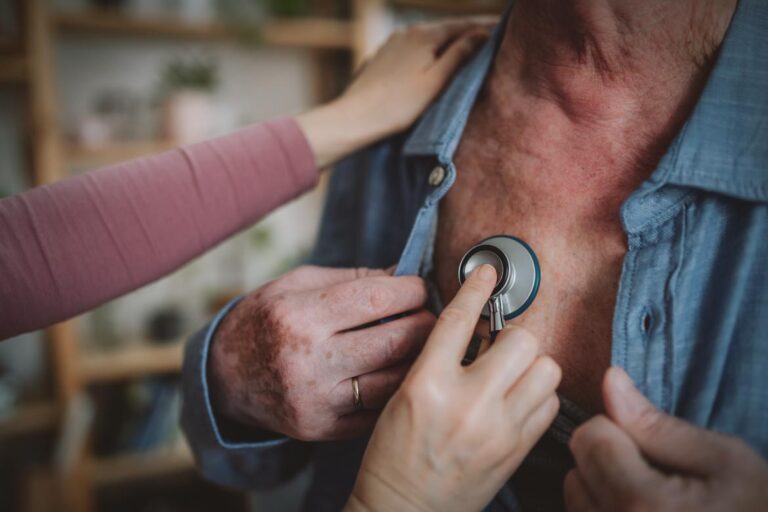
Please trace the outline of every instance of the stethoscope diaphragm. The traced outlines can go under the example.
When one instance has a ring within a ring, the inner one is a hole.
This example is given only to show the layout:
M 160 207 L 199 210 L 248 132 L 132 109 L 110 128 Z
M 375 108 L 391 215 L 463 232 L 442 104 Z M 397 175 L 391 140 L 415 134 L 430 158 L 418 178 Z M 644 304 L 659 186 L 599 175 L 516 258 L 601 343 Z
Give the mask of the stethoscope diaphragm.
M 491 264 L 497 271 L 497 282 L 488 304 L 484 307 L 482 316 L 491 319 L 491 333 L 500 330 L 503 326 L 504 321 L 510 320 L 522 314 L 532 303 L 538 292 L 541 276 L 539 261 L 531 247 L 519 238 L 506 235 L 497 235 L 481 241 L 466 252 L 459 265 L 458 273 L 459 283 L 462 284 L 474 269 L 484 264 Z

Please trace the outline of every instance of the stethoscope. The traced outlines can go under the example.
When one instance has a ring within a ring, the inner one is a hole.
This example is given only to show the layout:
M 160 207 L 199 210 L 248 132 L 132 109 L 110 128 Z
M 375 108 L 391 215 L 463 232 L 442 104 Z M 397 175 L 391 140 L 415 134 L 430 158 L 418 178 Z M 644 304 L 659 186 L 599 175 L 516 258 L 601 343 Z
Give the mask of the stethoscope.
M 490 330 L 490 340 L 493 341 L 498 333 L 504 328 L 505 322 L 519 316 L 531 305 L 537 294 L 540 285 L 541 273 L 539 262 L 532 248 L 521 239 L 506 235 L 496 235 L 480 242 L 466 252 L 459 265 L 458 276 L 461 285 L 474 269 L 484 264 L 491 264 L 497 271 L 497 283 L 482 313 L 483 318 L 489 318 Z

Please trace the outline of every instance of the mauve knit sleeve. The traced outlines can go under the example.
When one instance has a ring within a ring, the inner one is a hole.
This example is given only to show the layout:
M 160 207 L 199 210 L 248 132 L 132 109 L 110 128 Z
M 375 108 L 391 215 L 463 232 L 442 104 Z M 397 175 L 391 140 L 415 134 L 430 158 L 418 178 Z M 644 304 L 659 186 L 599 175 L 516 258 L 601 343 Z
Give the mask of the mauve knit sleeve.
M 284 118 L 243 129 L 227 136 L 76 176 L 0 201 L 0 340 L 24 332 L 45 327 L 85 311 L 162 277 L 316 184 L 318 175 L 312 151 L 301 129 L 292 118 Z

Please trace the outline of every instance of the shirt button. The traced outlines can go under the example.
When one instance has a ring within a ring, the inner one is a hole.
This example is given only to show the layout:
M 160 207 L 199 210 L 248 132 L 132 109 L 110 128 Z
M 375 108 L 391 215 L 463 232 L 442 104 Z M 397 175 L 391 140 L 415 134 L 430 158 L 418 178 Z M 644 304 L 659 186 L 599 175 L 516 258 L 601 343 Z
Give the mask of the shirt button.
M 437 166 L 432 169 L 429 175 L 428 180 L 429 185 L 435 187 L 439 186 L 443 181 L 446 175 L 445 167 L 441 166 Z

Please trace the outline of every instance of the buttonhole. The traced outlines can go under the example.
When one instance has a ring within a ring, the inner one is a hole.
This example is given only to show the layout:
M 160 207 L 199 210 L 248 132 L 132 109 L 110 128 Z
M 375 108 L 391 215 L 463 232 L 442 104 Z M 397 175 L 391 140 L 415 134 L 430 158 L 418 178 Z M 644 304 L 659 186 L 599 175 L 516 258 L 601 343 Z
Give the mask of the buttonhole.
M 651 312 L 645 309 L 641 317 L 641 323 L 640 328 L 643 333 L 648 333 L 653 325 L 653 320 Z

